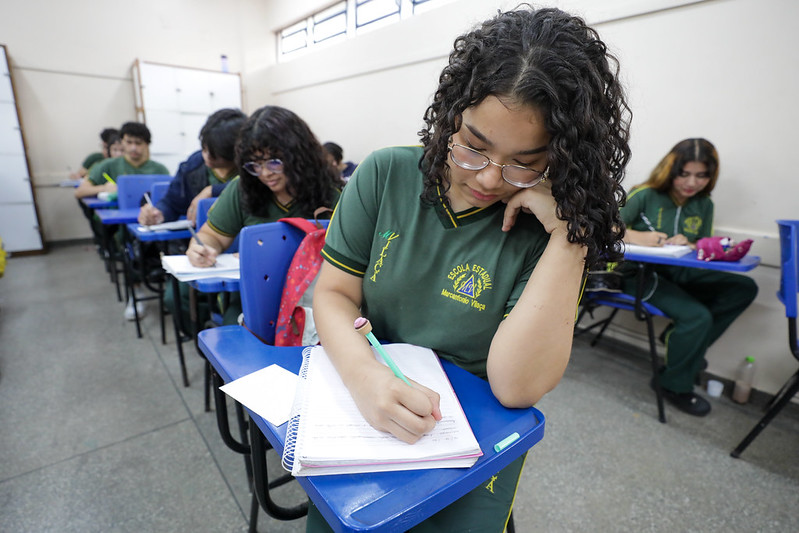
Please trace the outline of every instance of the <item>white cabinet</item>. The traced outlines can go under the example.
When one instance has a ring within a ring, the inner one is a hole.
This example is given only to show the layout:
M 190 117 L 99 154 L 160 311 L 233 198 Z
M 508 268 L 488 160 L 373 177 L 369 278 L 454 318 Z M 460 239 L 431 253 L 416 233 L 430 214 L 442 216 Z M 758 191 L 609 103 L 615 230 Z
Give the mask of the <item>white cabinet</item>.
M 10 252 L 37 251 L 43 249 L 43 241 L 36 209 L 17 106 L 5 45 L 0 45 L 0 234 L 5 249 Z
M 165 164 L 171 173 L 175 173 L 179 164 L 200 147 L 199 132 L 210 114 L 222 108 L 241 108 L 242 101 L 240 76 L 236 74 L 151 63 L 137 60 L 133 67 L 133 78 L 138 120 L 147 124 L 152 136 L 150 155 L 152 160 Z

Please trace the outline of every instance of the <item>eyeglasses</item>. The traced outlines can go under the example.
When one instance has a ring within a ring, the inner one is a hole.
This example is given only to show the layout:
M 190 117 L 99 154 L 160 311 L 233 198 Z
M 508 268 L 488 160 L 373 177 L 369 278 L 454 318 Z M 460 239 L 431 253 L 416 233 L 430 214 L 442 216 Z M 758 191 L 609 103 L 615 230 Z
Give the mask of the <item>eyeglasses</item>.
M 275 173 L 282 173 L 284 169 L 284 163 L 279 159 L 271 159 L 267 160 L 245 162 L 242 166 L 244 170 L 255 177 L 259 177 L 264 168 L 270 172 Z
M 549 166 L 543 172 L 519 165 L 504 165 L 496 163 L 483 154 L 471 148 L 453 142 L 448 145 L 451 158 L 454 163 L 460 167 L 467 170 L 476 171 L 482 170 L 490 164 L 500 167 L 502 178 L 511 185 L 521 188 L 529 188 L 537 185 L 548 178 L 549 172 Z

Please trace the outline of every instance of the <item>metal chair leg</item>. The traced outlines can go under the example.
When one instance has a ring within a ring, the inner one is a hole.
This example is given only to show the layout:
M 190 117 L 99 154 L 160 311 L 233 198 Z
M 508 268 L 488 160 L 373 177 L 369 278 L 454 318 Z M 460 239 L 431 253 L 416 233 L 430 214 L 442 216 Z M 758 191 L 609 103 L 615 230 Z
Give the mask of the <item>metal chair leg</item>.
M 293 480 L 292 476 L 288 474 L 270 482 L 268 480 L 266 458 L 266 452 L 270 446 L 256 424 L 250 418 L 250 442 L 255 491 L 261 506 L 271 517 L 281 520 L 292 520 L 307 515 L 308 509 L 308 504 L 307 500 L 298 505 L 290 507 L 279 506 L 271 500 L 270 490 Z
M 651 315 L 647 313 L 646 318 L 648 337 L 653 379 L 652 381 L 655 392 L 658 411 L 658 418 L 661 423 L 666 423 L 663 394 L 659 381 L 659 363 L 657 355 L 655 340 L 654 327 Z
M 789 380 L 786 384 L 791 383 L 787 388 L 784 386 L 780 393 L 774 397 L 770 403 L 771 407 L 752 430 L 746 436 L 731 453 L 731 457 L 739 458 L 741 454 L 771 421 L 799 391 L 799 371 L 797 371 Z M 777 399 L 780 394 L 783 395 Z M 774 402 L 775 398 L 778 401 Z

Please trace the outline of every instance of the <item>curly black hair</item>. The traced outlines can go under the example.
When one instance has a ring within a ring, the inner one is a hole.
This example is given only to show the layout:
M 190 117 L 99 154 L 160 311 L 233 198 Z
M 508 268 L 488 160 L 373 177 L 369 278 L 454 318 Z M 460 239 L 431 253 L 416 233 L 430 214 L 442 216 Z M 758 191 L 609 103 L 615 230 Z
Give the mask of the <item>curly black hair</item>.
M 334 208 L 338 196 L 336 190 L 343 186 L 341 179 L 327 160 L 323 148 L 305 121 L 288 109 L 276 106 L 265 106 L 254 112 L 241 129 L 236 145 L 236 164 L 239 169 L 243 208 L 255 216 L 264 216 L 268 205 L 273 201 L 273 192 L 256 177 L 249 174 L 242 166 L 246 162 L 266 156 L 279 159 L 284 163 L 284 174 L 287 179 L 287 189 L 305 216 L 310 217 L 318 207 Z
M 544 115 L 546 128 L 551 137 L 547 152 L 550 179 L 558 217 L 568 223 L 568 241 L 587 246 L 586 263 L 590 266 L 601 260 L 620 260 L 619 244 L 625 230 L 617 208 L 627 199 L 621 183 L 630 154 L 628 141 L 631 116 L 618 75 L 618 62 L 598 36 L 582 19 L 553 8 L 535 10 L 527 6 L 499 14 L 468 33 L 457 38 L 433 99 L 424 116 L 426 127 L 419 132 L 425 150 L 419 166 L 425 176 L 423 202 L 435 202 L 438 196 L 437 188 L 448 190 L 448 141 L 460 127 L 463 111 L 492 95 L 511 103 L 534 106 Z

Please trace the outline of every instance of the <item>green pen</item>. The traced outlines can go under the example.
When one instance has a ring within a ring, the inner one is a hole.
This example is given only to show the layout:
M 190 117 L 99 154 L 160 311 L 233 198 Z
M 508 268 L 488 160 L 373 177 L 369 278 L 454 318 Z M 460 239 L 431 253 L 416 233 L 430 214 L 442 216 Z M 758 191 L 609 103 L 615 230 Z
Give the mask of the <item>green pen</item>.
M 359 317 L 354 321 L 354 326 L 357 332 L 363 334 L 370 343 L 377 351 L 381 356 L 385 362 L 397 377 L 404 381 L 407 385 L 412 386 L 408 380 L 403 374 L 386 351 L 375 337 L 371 331 L 372 328 L 369 320 L 363 317 Z
M 103 173 L 104 178 L 108 181 L 115 185 L 116 185 L 116 182 L 111 178 L 109 174 L 105 173 Z

